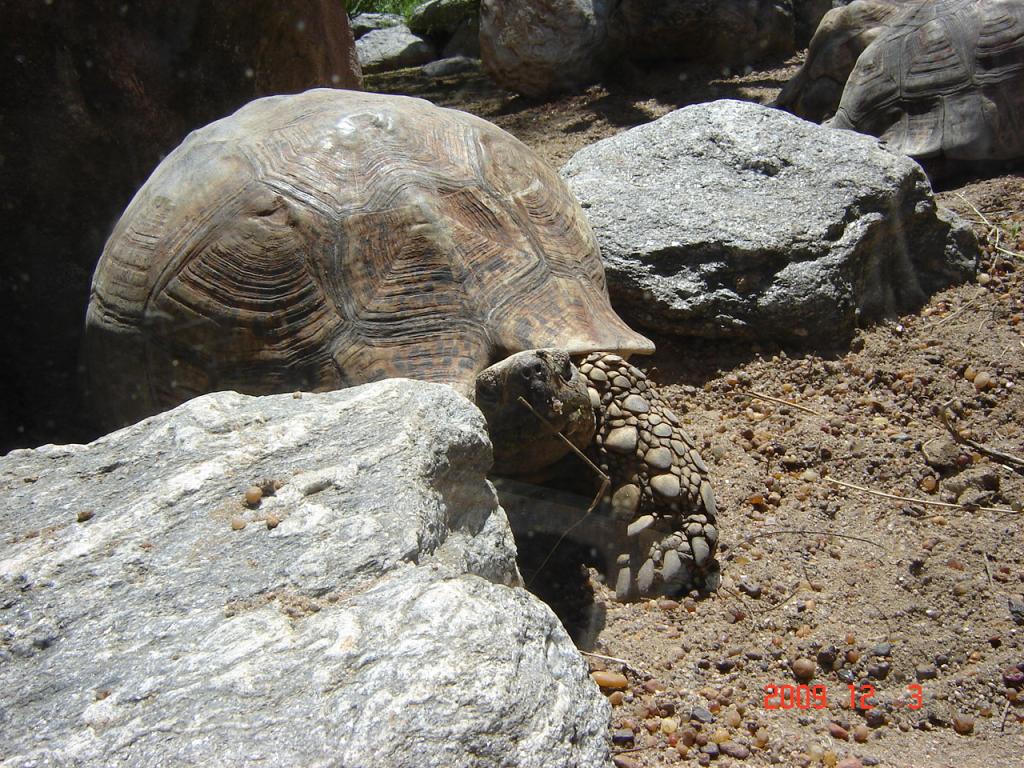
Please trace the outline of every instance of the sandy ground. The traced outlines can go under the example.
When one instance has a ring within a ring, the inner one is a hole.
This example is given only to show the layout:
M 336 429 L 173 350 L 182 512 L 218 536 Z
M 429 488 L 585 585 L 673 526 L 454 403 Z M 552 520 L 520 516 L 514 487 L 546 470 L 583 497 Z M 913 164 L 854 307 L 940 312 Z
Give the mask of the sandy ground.
M 621 689 L 605 689 L 614 704 L 611 730 L 617 766 L 734 765 L 1024 766 L 1024 538 L 1022 528 L 1024 433 L 1024 174 L 962 181 L 938 194 L 941 203 L 973 221 L 985 255 L 976 281 L 937 294 L 920 312 L 864 329 L 847 349 L 803 350 L 654 337 L 660 349 L 645 369 L 668 393 L 710 465 L 719 505 L 723 586 L 712 598 L 616 604 L 599 582 L 585 591 L 593 602 L 568 618 L 594 669 L 610 672 Z M 687 104 L 721 97 L 770 102 L 799 61 L 778 68 L 742 72 L 626 69 L 616 81 L 542 103 L 507 94 L 477 72 L 433 82 L 412 71 L 368 78 L 367 89 L 417 95 L 480 115 L 512 132 L 557 168 L 582 146 Z

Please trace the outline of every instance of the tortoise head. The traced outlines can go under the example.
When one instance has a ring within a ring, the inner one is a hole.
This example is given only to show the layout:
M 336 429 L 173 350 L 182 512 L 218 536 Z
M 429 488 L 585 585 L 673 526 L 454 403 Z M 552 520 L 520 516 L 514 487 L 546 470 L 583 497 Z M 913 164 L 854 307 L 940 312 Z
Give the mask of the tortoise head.
M 594 410 L 584 378 L 574 366 L 567 350 L 539 349 L 516 353 L 482 371 L 476 379 L 475 402 L 485 416 L 494 448 L 494 472 L 503 475 L 528 475 L 549 466 L 571 451 L 559 432 L 580 449 L 584 449 L 592 440 L 595 430 Z

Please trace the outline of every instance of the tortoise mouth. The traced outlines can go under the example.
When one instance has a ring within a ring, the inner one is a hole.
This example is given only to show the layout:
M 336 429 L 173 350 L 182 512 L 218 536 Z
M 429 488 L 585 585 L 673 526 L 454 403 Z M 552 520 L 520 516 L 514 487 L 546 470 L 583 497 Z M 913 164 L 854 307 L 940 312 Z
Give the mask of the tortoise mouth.
M 584 379 L 572 363 L 569 354 L 563 350 L 528 350 L 510 356 L 482 372 L 477 378 L 476 401 L 487 421 L 494 452 L 494 473 L 504 475 L 529 475 L 550 466 L 572 450 L 567 440 L 578 448 L 585 448 L 593 437 L 596 425 L 593 409 Z

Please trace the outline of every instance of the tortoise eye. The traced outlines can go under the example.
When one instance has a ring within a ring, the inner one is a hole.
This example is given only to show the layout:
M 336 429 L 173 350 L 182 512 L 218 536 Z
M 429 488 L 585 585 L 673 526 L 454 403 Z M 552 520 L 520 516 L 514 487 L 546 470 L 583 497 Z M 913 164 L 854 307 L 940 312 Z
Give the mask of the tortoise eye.
M 497 388 L 487 381 L 478 379 L 476 387 L 476 396 L 478 403 L 481 402 L 493 403 L 497 401 L 498 397 Z

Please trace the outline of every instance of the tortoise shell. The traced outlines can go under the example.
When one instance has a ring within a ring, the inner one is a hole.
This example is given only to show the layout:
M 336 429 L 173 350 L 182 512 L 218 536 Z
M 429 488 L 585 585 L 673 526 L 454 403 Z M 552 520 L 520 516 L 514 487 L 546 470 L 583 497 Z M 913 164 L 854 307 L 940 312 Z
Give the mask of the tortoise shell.
M 937 158 L 953 161 L 1005 160 L 1024 156 L 1024 4 L 1018 0 L 921 0 L 902 4 L 900 12 L 885 21 L 885 28 L 860 56 L 851 73 L 832 123 L 833 127 L 853 129 L 883 138 L 892 149 L 922 160 Z
M 776 100 L 775 105 L 805 119 L 820 122 L 834 115 L 851 72 L 863 51 L 885 28 L 886 21 L 901 11 L 902 3 L 897 0 L 855 0 L 849 4 L 832 8 L 821 20 L 809 44 L 805 61 L 796 74 L 785 84 Z
M 610 307 L 598 245 L 581 209 L 557 174 L 522 143 L 487 121 L 412 98 L 322 88 L 297 95 L 263 98 L 192 134 L 160 164 L 129 205 L 110 238 L 95 271 L 87 316 L 85 352 L 93 401 L 106 424 L 124 424 L 209 391 L 231 389 L 251 394 L 335 389 L 389 377 L 406 377 L 449 383 L 470 393 L 477 373 L 510 352 L 552 346 L 577 355 L 591 351 L 652 352 L 652 343 L 630 329 Z

